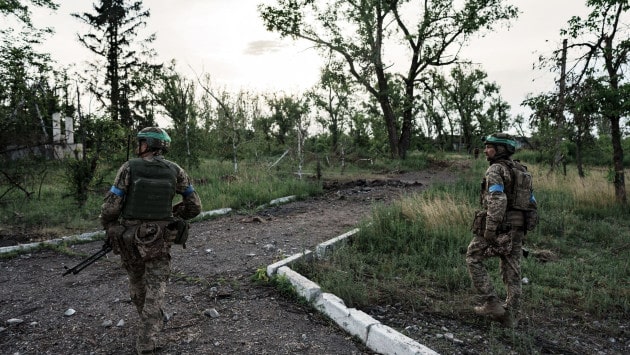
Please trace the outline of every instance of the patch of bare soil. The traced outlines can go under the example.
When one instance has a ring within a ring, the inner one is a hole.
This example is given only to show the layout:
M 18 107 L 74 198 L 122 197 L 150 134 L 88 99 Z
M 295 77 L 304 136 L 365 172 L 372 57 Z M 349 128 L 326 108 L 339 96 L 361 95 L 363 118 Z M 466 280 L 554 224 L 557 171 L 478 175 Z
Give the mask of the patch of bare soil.
M 166 311 L 173 314 L 163 333 L 161 354 L 373 354 L 368 349 L 311 308 L 284 296 L 276 289 L 251 280 L 256 271 L 289 255 L 313 248 L 319 243 L 349 231 L 370 214 L 375 203 L 389 203 L 404 195 L 420 191 L 436 181 L 453 181 L 452 167 L 439 166 L 422 172 L 397 173 L 377 179 L 348 182 L 327 182 L 327 193 L 321 196 L 265 209 L 254 216 L 236 213 L 193 224 L 187 248 L 173 247 L 173 274 L 167 290 Z M 0 261 L 0 349 L 7 354 L 133 354 L 138 317 L 129 299 L 126 274 L 120 266 L 118 257 L 111 254 L 78 274 L 61 277 L 65 266 L 72 266 L 101 247 L 100 241 L 71 247 L 78 255 L 72 256 L 49 250 L 39 251 Z M 491 335 L 494 325 L 474 319 L 471 312 L 457 319 L 445 319 L 401 304 L 391 305 L 382 304 L 365 310 L 375 318 L 443 354 L 510 353 L 510 340 Z M 518 332 L 533 334 L 531 351 L 545 353 L 592 353 L 613 354 L 628 351 L 628 329 L 610 325 L 603 321 L 588 321 L 581 315 L 572 319 L 549 319 L 541 323 L 526 323 L 518 327 Z M 77 311 L 72 316 L 63 315 L 69 308 Z

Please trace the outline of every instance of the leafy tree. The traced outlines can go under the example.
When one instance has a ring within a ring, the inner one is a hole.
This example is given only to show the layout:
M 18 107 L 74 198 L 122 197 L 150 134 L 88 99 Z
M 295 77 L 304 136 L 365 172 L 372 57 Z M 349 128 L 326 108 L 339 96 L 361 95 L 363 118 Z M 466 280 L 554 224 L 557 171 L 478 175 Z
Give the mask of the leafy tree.
M 156 67 L 141 59 L 150 57 L 154 52 L 146 47 L 156 38 L 152 34 L 142 40 L 137 40 L 141 29 L 146 26 L 146 20 L 150 15 L 149 11 L 143 9 L 142 1 L 112 0 L 100 0 L 98 4 L 93 5 L 94 13 L 71 14 L 94 29 L 83 35 L 78 35 L 79 42 L 100 58 L 90 64 L 94 75 L 99 80 L 90 82 L 89 88 L 103 106 L 107 108 L 112 121 L 121 121 L 122 125 L 130 129 L 142 118 L 134 108 L 134 100 L 147 82 L 141 79 L 147 71 L 151 72 Z M 152 125 L 152 120 L 140 122 L 143 126 Z M 100 60 L 104 60 L 106 69 L 103 74 L 100 69 L 103 65 Z
M 599 105 L 600 99 L 597 92 L 600 92 L 602 83 L 592 78 L 588 78 L 580 85 L 572 86 L 567 94 L 567 108 L 573 121 L 569 123 L 570 137 L 571 141 L 575 143 L 576 148 L 575 153 L 576 164 L 579 176 L 584 178 L 585 174 L 583 164 L 583 152 L 587 143 L 595 141 L 592 136 L 591 131 L 594 124 L 595 118 L 599 116 Z
M 24 4 L 29 2 L 32 6 L 45 7 L 55 10 L 58 8 L 58 4 L 51 0 L 3 0 L 0 4 L 0 15 L 7 16 L 13 16 L 22 24 L 32 29 L 35 28 L 31 20 L 31 12 L 29 6 Z
M 263 151 L 267 153 L 272 153 L 272 146 L 274 142 L 273 134 L 272 130 L 273 126 L 273 117 L 265 115 L 261 115 L 254 118 L 253 122 L 254 134 L 257 138 L 258 141 L 262 141 L 264 145 Z
M 153 98 L 158 106 L 160 105 L 173 124 L 173 139 L 172 148 L 170 154 L 182 161 L 189 167 L 199 165 L 199 150 L 197 145 L 200 141 L 198 137 L 200 134 L 198 126 L 198 109 L 195 99 L 195 86 L 193 82 L 181 76 L 175 69 L 175 62 L 172 62 L 153 84 Z
M 614 174 L 615 197 L 618 202 L 625 205 L 627 200 L 623 159 L 624 155 L 622 141 L 622 118 L 627 117 L 630 112 L 630 104 L 627 98 L 630 91 L 630 84 L 625 74 L 628 70 L 628 63 L 630 59 L 630 29 L 625 21 L 629 13 L 630 3 L 626 0 L 587 0 L 586 3 L 592 11 L 586 18 L 575 16 L 570 19 L 567 28 L 561 31 L 561 35 L 570 37 L 570 42 L 567 47 L 569 51 L 575 54 L 576 59 L 570 70 L 576 78 L 574 84 L 579 86 L 588 78 L 595 78 L 604 85 L 597 87 L 596 94 L 599 98 L 599 111 L 609 124 L 611 140 L 613 150 L 612 159 Z
M 217 105 L 214 116 L 208 118 L 206 123 L 208 131 L 213 130 L 212 132 L 216 138 L 217 151 L 222 152 L 225 147 L 231 147 L 231 155 L 233 163 L 234 173 L 238 173 L 238 168 L 239 146 L 246 141 L 251 140 L 253 135 L 250 129 L 256 119 L 260 116 L 259 97 L 249 92 L 241 90 L 237 93 L 231 93 L 224 89 L 212 89 L 210 83 L 210 77 L 206 76 L 207 83 L 203 84 L 199 81 L 208 98 L 216 102 Z
M 279 146 L 286 147 L 291 143 L 291 139 L 298 136 L 297 127 L 301 125 L 302 121 L 302 117 L 308 110 L 308 106 L 306 101 L 292 96 L 279 96 L 274 94 L 267 97 L 267 103 L 271 111 L 270 119 L 272 123 L 271 130 L 272 134 Z
M 530 116 L 530 126 L 537 130 L 536 137 L 535 146 L 545 158 L 549 157 L 554 153 L 556 136 L 567 137 L 566 133 L 561 132 L 557 124 L 556 115 L 557 100 L 558 98 L 555 93 L 543 93 L 535 96 L 529 96 L 523 103 L 531 108 L 532 112 Z
M 277 0 L 276 5 L 260 5 L 259 11 L 268 30 L 277 32 L 282 36 L 309 41 L 322 51 L 338 53 L 345 61 L 349 72 L 379 104 L 386 129 L 390 152 L 393 157 L 404 158 L 410 146 L 416 99 L 416 89 L 422 73 L 429 68 L 454 64 L 458 59 L 458 52 L 471 36 L 483 30 L 492 30 L 497 23 L 516 17 L 517 9 L 499 0 L 430 0 L 424 1 L 402 0 L 373 0 L 351 1 L 331 0 L 323 1 L 301 0 Z M 392 80 L 396 76 L 403 84 L 403 100 L 400 107 L 402 122 L 399 126 L 392 96 Z M 400 62 L 387 57 L 395 49 L 387 45 L 401 43 L 407 51 L 409 60 L 406 70 Z
M 463 139 L 461 143 L 466 147 L 470 147 L 474 140 L 473 136 L 483 135 L 483 133 L 481 125 L 485 123 L 484 129 L 494 130 L 490 121 L 485 119 L 484 105 L 487 97 L 494 93 L 498 92 L 498 88 L 492 83 L 484 82 L 488 75 L 480 69 L 474 69 L 467 72 L 463 67 L 458 65 L 451 70 L 451 75 L 452 81 L 446 88 L 453 106 L 458 114 L 461 134 Z
M 431 101 L 423 100 L 425 114 L 429 115 L 431 124 L 435 125 L 435 130 L 438 134 L 438 141 L 443 140 L 444 130 L 445 125 L 449 125 L 451 137 L 458 132 L 461 137 L 459 142 L 462 147 L 472 148 L 479 137 L 498 131 L 502 131 L 509 124 L 509 105 L 500 98 L 498 86 L 493 82 L 487 82 L 487 75 L 483 70 L 460 64 L 453 67 L 450 72 L 450 78 L 445 77 L 436 72 L 431 74 L 430 97 Z M 446 123 L 438 121 L 446 119 Z
M 329 61 L 326 66 L 322 69 L 319 85 L 311 91 L 308 95 L 316 108 L 324 112 L 324 116 L 318 116 L 317 120 L 321 125 L 327 129 L 331 137 L 331 148 L 333 152 L 337 152 L 340 137 L 343 133 L 345 124 L 349 113 L 349 102 L 351 86 L 350 80 L 344 75 L 342 67 L 343 63 L 333 61 Z
M 53 32 L 51 28 L 38 28 L 31 22 L 31 6 L 45 7 L 55 10 L 58 6 L 54 2 L 44 0 L 0 2 L 0 147 L 5 147 L 10 144 L 25 145 L 44 143 L 49 139 L 50 116 L 56 105 L 56 96 L 52 87 L 51 80 L 54 75 L 50 66 L 50 55 L 46 53 L 40 53 L 34 48 Z
M 125 136 L 124 129 L 120 126 L 118 122 L 113 122 L 107 119 L 92 117 L 82 118 L 82 124 L 80 130 L 80 134 L 82 138 L 83 150 L 83 154 L 81 158 L 69 160 L 66 166 L 66 181 L 69 188 L 76 201 L 79 206 L 84 206 L 88 199 L 89 193 L 103 180 L 98 177 L 98 170 L 99 164 L 105 156 L 110 159 L 117 153 L 121 152 Z

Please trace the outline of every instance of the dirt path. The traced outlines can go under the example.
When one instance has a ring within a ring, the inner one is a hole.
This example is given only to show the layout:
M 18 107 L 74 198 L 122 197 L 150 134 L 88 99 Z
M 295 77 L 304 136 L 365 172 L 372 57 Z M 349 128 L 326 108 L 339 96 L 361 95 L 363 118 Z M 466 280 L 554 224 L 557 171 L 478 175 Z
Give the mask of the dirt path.
M 443 180 L 447 171 L 437 170 L 419 174 L 396 176 L 396 181 L 360 182 L 333 185 L 324 196 L 266 209 L 255 216 L 235 214 L 193 224 L 187 249 L 173 248 L 173 275 L 167 290 L 167 311 L 175 314 L 164 331 L 164 346 L 160 354 L 371 354 L 369 350 L 310 308 L 289 300 L 273 288 L 252 282 L 251 277 L 260 268 L 337 236 L 352 229 L 371 212 L 374 203 L 387 203 L 407 193 L 420 190 L 436 179 Z M 119 258 L 111 254 L 77 275 L 61 276 L 64 265 L 73 266 L 82 259 L 47 250 L 22 255 L 11 260 L 0 260 L 0 319 L 3 323 L 0 332 L 0 349 L 7 354 L 133 354 L 137 316 L 128 296 L 126 275 L 119 265 Z M 91 254 L 100 248 L 101 241 L 72 247 L 78 253 Z M 70 316 L 63 315 L 70 308 L 77 312 Z
M 369 181 L 329 184 L 330 189 L 322 196 L 266 209 L 255 215 L 232 214 L 193 224 L 187 250 L 173 247 L 173 274 L 167 290 L 167 311 L 175 314 L 164 331 L 162 354 L 369 354 L 373 353 L 311 308 L 287 298 L 274 288 L 253 282 L 251 278 L 257 270 L 290 255 L 300 252 L 355 228 L 358 222 L 370 214 L 375 203 L 389 203 L 403 195 L 419 191 L 436 181 L 452 181 L 454 176 L 446 166 L 419 173 L 398 174 L 378 182 Z M 119 258 L 111 255 L 78 274 L 61 277 L 63 267 L 76 265 L 84 256 L 71 256 L 46 249 L 0 261 L 0 354 L 132 354 L 138 317 L 129 299 L 126 274 L 119 265 Z M 461 316 L 449 318 L 399 305 L 376 305 L 364 311 L 383 323 L 443 354 L 516 354 L 512 345 L 516 342 L 536 353 L 555 354 L 625 354 L 630 348 L 630 323 L 620 324 L 594 318 L 586 314 L 575 314 L 571 318 L 557 317 L 552 308 L 548 313 L 535 310 L 514 333 L 502 333 L 491 324 L 472 315 L 467 294 L 453 300 L 453 307 L 461 307 Z M 101 241 L 74 246 L 73 250 L 84 255 L 92 254 L 102 246 Z M 70 316 L 63 315 L 70 308 L 77 312 Z

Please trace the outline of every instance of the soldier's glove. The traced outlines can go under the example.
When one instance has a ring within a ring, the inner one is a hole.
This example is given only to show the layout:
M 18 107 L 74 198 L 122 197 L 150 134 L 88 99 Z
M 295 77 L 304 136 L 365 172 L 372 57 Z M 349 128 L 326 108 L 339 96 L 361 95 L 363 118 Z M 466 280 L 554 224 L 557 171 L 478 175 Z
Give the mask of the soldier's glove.
M 174 217 L 176 217 L 181 218 L 185 207 L 183 202 L 180 202 L 172 206 L 172 213 Z
M 121 238 L 125 231 L 125 227 L 116 222 L 114 223 L 110 223 L 107 228 L 106 231 L 107 240 L 110 246 L 112 247 L 114 254 L 119 255 L 121 251 Z
M 182 219 L 178 218 L 172 222 L 167 225 L 167 229 L 172 232 L 170 233 L 175 235 L 175 237 L 172 243 L 181 245 L 185 250 L 186 246 L 186 242 L 188 238 L 189 234 L 189 226 L 188 222 Z
M 497 236 L 497 234 L 496 230 L 492 230 L 486 229 L 484 233 L 484 238 L 485 240 L 490 242 L 496 240 Z

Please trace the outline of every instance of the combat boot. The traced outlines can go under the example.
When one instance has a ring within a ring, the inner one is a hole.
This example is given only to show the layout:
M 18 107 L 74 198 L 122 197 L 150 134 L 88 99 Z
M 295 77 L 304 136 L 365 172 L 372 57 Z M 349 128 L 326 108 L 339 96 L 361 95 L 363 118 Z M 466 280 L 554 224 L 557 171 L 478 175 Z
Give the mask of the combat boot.
M 475 313 L 481 316 L 489 317 L 493 319 L 502 319 L 506 313 L 505 309 L 501 303 L 499 303 L 497 299 L 494 297 L 489 299 L 481 306 L 475 306 L 474 309 Z
M 504 327 L 511 328 L 515 328 L 517 327 L 519 323 L 520 317 L 517 312 L 509 308 L 504 306 L 505 310 L 505 312 L 502 317 L 497 318 L 497 322 L 498 320 Z

